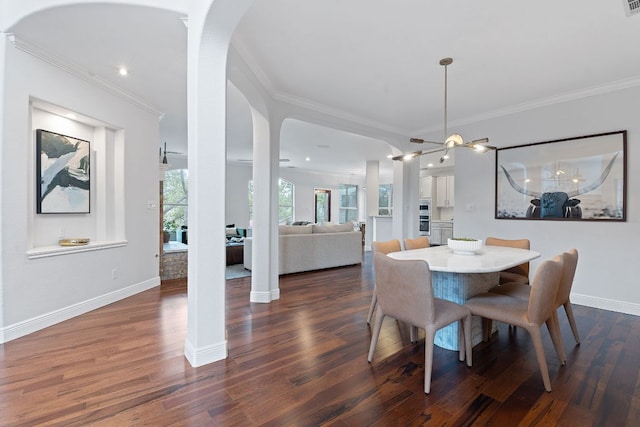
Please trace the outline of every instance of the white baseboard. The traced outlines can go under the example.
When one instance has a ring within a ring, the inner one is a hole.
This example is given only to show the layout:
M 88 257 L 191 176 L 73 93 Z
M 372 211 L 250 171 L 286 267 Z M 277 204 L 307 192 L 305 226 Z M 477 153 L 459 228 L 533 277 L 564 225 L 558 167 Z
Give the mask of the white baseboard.
M 81 302 L 8 326 L 0 328 L 0 344 L 13 340 L 64 321 L 139 293 L 160 285 L 160 277 L 158 276 L 151 279 Z
M 273 300 L 272 296 L 272 292 L 266 291 L 268 292 L 261 292 L 251 291 L 250 294 L 250 302 L 255 303 L 269 303 Z
M 605 310 L 640 316 L 640 304 L 626 302 L 624 301 L 613 300 L 572 293 L 570 298 L 572 303 Z
M 194 367 L 198 367 L 224 359 L 228 356 L 227 340 L 216 344 L 198 349 L 194 347 L 187 338 L 185 341 L 185 356 L 193 368 Z

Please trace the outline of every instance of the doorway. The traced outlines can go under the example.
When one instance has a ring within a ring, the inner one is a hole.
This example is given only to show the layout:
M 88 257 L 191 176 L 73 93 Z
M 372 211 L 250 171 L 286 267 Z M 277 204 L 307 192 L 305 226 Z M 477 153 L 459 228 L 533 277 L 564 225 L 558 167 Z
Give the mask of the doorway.
M 315 223 L 320 224 L 331 221 L 331 190 L 321 189 L 314 189 L 315 197 Z

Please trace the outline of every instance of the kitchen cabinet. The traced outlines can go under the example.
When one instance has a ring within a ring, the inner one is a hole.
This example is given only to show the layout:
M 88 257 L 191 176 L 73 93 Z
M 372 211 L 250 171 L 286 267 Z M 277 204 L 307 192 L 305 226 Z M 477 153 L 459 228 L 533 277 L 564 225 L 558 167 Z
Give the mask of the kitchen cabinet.
M 449 238 L 453 238 L 453 223 L 449 221 L 432 221 L 431 226 L 431 230 L 429 238 L 431 245 L 446 245 Z
M 452 224 L 448 226 L 442 227 L 441 232 L 441 244 L 443 244 L 444 245 L 448 243 L 448 239 L 454 238 L 453 237 L 453 226 Z
M 454 176 L 438 176 L 436 179 L 436 207 L 454 207 Z
M 419 189 L 420 199 L 429 199 L 432 197 L 433 177 L 431 176 L 427 176 L 425 177 L 421 177 L 419 183 Z

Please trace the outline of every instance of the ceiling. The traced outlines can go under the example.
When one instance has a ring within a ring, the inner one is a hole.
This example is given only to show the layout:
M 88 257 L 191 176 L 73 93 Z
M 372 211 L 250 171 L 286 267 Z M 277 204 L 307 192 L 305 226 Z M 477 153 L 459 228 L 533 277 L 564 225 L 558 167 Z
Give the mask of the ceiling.
M 231 45 L 275 100 L 313 108 L 314 110 L 368 131 L 364 136 L 290 119 L 283 124 L 281 143 L 282 166 L 344 174 L 364 174 L 366 160 L 382 160 L 386 169 L 391 162 L 384 160 L 391 149 L 381 138 L 395 139 L 402 150 L 422 148 L 405 142 L 409 136 L 441 135 L 443 119 L 443 69 L 438 62 L 443 57 L 455 58 L 449 69 L 449 129 L 486 118 L 604 90 L 640 84 L 640 55 L 634 54 L 635 41 L 640 40 L 640 16 L 626 17 L 622 1 L 541 0 L 525 3 L 507 0 L 442 2 L 423 0 L 306 0 L 257 0 L 236 29 Z M 186 60 L 187 30 L 179 14 L 158 9 L 119 5 L 92 4 L 51 9 L 28 17 L 10 30 L 45 54 L 116 87 L 164 114 L 160 124 L 161 144 L 166 140 L 169 150 L 186 154 Z M 227 156 L 231 162 L 251 159 L 251 131 L 248 104 L 239 91 L 230 85 Z M 117 75 L 118 66 L 125 65 L 131 70 L 127 77 Z M 463 135 L 471 139 L 488 135 Z

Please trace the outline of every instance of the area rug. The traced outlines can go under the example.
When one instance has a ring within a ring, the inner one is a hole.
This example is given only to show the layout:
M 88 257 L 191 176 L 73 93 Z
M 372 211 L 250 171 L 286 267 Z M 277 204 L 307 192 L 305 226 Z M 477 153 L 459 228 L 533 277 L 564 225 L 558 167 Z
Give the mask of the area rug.
M 251 275 L 251 271 L 244 268 L 244 264 L 235 264 L 226 267 L 226 279 L 232 279 L 237 278 L 246 277 Z

